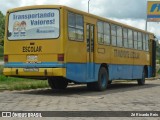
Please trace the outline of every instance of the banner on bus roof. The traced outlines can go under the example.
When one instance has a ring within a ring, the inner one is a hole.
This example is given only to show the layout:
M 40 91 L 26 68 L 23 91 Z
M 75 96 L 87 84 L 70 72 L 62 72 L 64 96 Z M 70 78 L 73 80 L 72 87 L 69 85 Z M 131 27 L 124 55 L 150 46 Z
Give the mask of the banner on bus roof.
M 152 22 L 160 22 L 160 1 L 148 1 L 147 10 L 147 21 Z

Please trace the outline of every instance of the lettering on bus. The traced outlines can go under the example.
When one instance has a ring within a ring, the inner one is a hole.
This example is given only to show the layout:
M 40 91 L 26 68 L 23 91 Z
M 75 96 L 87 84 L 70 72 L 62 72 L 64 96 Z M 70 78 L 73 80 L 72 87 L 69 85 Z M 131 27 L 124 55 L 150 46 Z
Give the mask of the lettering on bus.
M 22 48 L 22 52 L 42 52 L 42 46 L 23 46 Z
M 131 58 L 134 58 L 139 59 L 140 56 L 139 53 L 131 51 L 121 50 L 114 49 L 114 56 L 117 57 Z

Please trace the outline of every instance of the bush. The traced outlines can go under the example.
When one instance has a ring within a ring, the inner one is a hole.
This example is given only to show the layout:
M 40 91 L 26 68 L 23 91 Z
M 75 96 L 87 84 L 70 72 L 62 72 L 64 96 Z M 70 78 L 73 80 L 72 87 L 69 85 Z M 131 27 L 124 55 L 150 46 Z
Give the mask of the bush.
M 4 74 L 3 73 L 3 66 L 0 66 L 0 75 Z

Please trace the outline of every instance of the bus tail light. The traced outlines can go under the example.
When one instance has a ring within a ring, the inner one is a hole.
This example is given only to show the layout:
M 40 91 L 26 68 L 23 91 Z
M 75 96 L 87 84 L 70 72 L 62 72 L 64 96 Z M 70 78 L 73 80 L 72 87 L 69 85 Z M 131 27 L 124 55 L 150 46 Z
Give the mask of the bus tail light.
M 58 54 L 58 61 L 64 61 L 64 54 Z
M 8 55 L 4 55 L 4 62 L 7 63 L 8 61 Z

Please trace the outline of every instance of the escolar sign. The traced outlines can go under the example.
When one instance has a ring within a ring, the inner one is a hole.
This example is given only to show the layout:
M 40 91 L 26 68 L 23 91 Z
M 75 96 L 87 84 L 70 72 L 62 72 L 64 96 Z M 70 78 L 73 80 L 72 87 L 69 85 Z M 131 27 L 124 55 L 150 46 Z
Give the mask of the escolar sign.
M 147 12 L 147 21 L 158 22 L 160 21 L 160 1 L 148 1 Z

